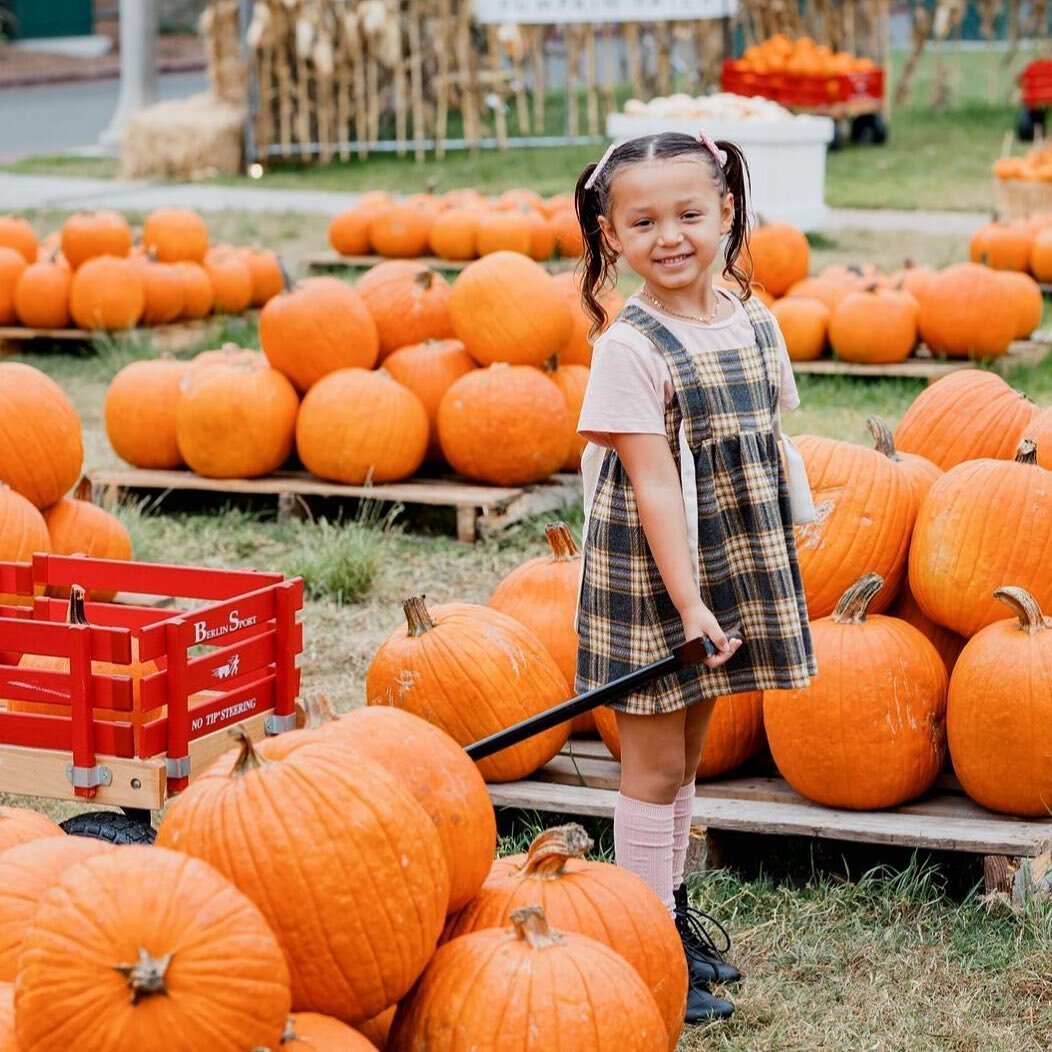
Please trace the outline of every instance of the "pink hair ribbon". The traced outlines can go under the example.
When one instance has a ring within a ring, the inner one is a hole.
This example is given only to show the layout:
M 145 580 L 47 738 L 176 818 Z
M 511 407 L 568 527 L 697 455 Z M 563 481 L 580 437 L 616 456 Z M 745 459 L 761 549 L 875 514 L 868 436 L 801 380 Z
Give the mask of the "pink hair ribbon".
M 617 143 L 611 143 L 601 158 L 584 184 L 584 189 L 588 190 L 593 187 L 615 148 L 616 149 Z
M 706 132 L 703 130 L 696 135 L 698 140 L 712 155 L 721 169 L 726 165 L 727 159 L 727 155 L 725 151 L 718 148 L 716 144 Z

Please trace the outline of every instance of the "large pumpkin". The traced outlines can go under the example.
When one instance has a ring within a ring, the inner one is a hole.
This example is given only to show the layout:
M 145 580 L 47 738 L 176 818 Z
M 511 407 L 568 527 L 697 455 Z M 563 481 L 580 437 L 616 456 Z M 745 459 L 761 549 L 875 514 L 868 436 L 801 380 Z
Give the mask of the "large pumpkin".
M 70 321 L 69 300 L 71 273 L 69 267 L 54 261 L 45 260 L 31 264 L 24 269 L 15 286 L 13 303 L 15 314 L 22 325 L 32 328 L 56 329 L 68 326 Z
M 1029 274 L 1012 271 L 1004 271 L 998 275 L 1001 282 L 1009 291 L 1010 301 L 1017 319 L 1016 327 L 1013 334 L 1015 339 L 1027 339 L 1040 324 L 1044 313 L 1044 299 L 1041 287 Z
M 984 264 L 994 269 L 1023 272 L 1028 271 L 1033 240 L 1033 234 L 1026 224 L 1021 222 L 1006 223 L 995 220 L 980 227 L 973 232 L 969 245 L 969 258 L 973 263 Z
M 21 254 L 14 249 L 0 245 L 0 325 L 12 325 L 17 322 L 16 301 L 17 286 L 29 265 Z
M 148 325 L 171 323 L 182 316 L 186 303 L 186 288 L 182 274 L 174 265 L 156 262 L 143 255 L 134 261 L 142 280 L 145 298 L 142 322 Z
M 376 1046 L 362 1034 L 333 1017 L 309 1012 L 299 1012 L 289 1018 L 278 1048 L 272 1052 L 376 1052 Z
M 570 447 L 566 458 L 561 466 L 561 470 L 567 472 L 576 472 L 580 470 L 582 456 L 588 441 L 576 433 L 576 423 L 580 417 L 590 373 L 589 366 L 570 364 L 565 365 L 556 361 L 555 366 L 545 371 L 549 377 L 561 391 L 565 399 L 572 429 Z
M 456 336 L 464 343 L 469 354 L 483 366 L 498 362 L 520 365 L 540 365 L 565 346 L 573 331 L 572 315 L 563 297 L 552 285 L 550 277 L 540 264 L 517 252 L 498 251 L 470 264 L 454 280 L 450 302 L 450 311 Z
M 79 328 L 89 330 L 123 330 L 135 326 L 142 317 L 146 303 L 144 283 L 137 267 L 129 260 L 111 256 L 97 256 L 86 261 L 73 275 L 70 290 L 70 311 L 72 319 Z
M 112 448 L 122 459 L 139 468 L 169 469 L 181 467 L 184 462 L 178 447 L 176 432 L 177 407 L 182 383 L 192 368 L 188 362 L 161 358 L 135 361 L 123 367 L 112 379 L 106 393 L 103 414 L 105 429 Z
M 40 511 L 27 500 L 4 484 L 0 482 L 0 562 L 29 562 L 35 552 L 49 552 L 50 542 L 46 523 Z
M 798 229 L 788 224 L 772 223 L 757 226 L 751 232 L 745 254 L 752 264 L 752 280 L 758 283 L 773 297 L 783 296 L 790 287 L 807 276 L 810 262 L 810 247 L 805 235 Z
M 899 451 L 922 455 L 945 470 L 964 461 L 986 457 L 1011 459 L 1028 425 L 1037 413 L 1037 406 L 1025 395 L 1011 388 L 1002 378 L 991 372 L 969 369 L 951 373 L 925 388 L 910 405 L 895 431 L 895 442 Z
M 76 213 L 65 220 L 62 226 L 60 241 L 62 254 L 74 270 L 91 258 L 104 255 L 127 257 L 132 249 L 133 235 L 127 219 L 121 214 L 108 209 L 91 212 Z
M 957 659 L 967 640 L 950 629 L 935 622 L 924 613 L 913 595 L 907 578 L 900 586 L 897 598 L 888 611 L 889 615 L 909 623 L 919 630 L 935 647 L 942 658 L 948 674 L 952 674 Z
M 1052 473 L 1037 464 L 1035 443 L 1024 438 L 1015 462 L 987 459 L 966 462 L 950 470 L 933 485 L 918 514 L 909 560 L 910 586 L 922 610 L 935 621 L 968 638 L 1000 618 L 1003 610 L 992 593 L 1006 581 L 1018 582 L 1044 607 L 1052 609 Z
M 1052 407 L 1048 407 L 1037 412 L 1026 427 L 1024 435 L 1034 441 L 1037 447 L 1037 459 L 1039 464 L 1048 469 L 1052 470 Z
M 1047 818 L 1052 810 L 1052 620 L 1045 616 L 1036 600 L 1024 588 L 1004 587 L 995 590 L 995 597 L 1009 606 L 1017 618 L 993 622 L 976 634 L 961 651 L 950 682 L 947 721 L 950 755 L 957 775 L 965 791 L 981 805 L 995 811 L 1024 817 Z
M 296 444 L 302 464 L 319 477 L 353 485 L 396 481 L 411 476 L 423 461 L 428 446 L 429 428 L 427 412 L 417 396 L 397 382 L 383 369 L 373 371 L 357 368 L 347 368 L 328 374 L 310 389 L 304 398 L 296 424 Z
M 564 271 L 551 276 L 551 283 L 570 310 L 573 324 L 569 338 L 558 351 L 559 366 L 572 365 L 591 366 L 592 344 L 588 336 L 593 320 L 585 313 L 581 300 L 580 277 L 574 271 Z M 618 317 L 626 302 L 616 288 L 609 288 L 600 293 L 598 298 L 606 313 L 606 322 L 602 328 L 608 327 Z
M 946 669 L 936 649 L 914 626 L 890 617 L 869 614 L 870 601 L 884 583 L 878 574 L 866 574 L 846 591 L 831 616 L 811 623 L 818 672 L 805 688 L 764 692 L 764 719 L 769 746 L 778 769 L 793 788 L 808 799 L 832 807 L 866 810 L 894 807 L 928 790 L 938 776 L 945 752 Z
M 0 1052 L 19 1052 L 15 1031 L 14 1010 L 14 986 L 8 982 L 0 982 Z
M 62 497 L 80 478 L 83 459 L 83 446 L 80 422 L 76 410 L 59 385 L 35 367 L 15 362 L 0 362 L 0 479 L 40 508 L 48 507 Z
M 478 227 L 485 213 L 479 207 L 454 207 L 445 210 L 435 216 L 429 234 L 429 246 L 433 254 L 441 259 L 452 260 L 469 260 L 477 257 L 476 235 Z
M 574 435 L 574 425 L 563 393 L 544 373 L 532 367 L 498 364 L 466 374 L 449 387 L 438 408 L 438 432 L 443 454 L 452 467 L 467 478 L 496 485 L 511 486 L 537 482 L 558 471 L 567 459 Z
M 19 960 L 15 994 L 17 1035 L 21 1047 L 47 1052 L 63 1052 L 74 1046 L 118 1052 L 168 1052 L 176 1048 L 231 1052 L 278 1044 L 290 1008 L 289 973 L 278 943 L 257 907 L 210 866 L 186 855 L 153 847 L 121 847 L 81 862 L 44 894 L 27 934 Z
M 771 308 L 771 312 L 778 324 L 784 339 L 789 357 L 794 361 L 811 361 L 822 357 L 827 347 L 830 315 L 830 308 L 821 300 L 808 296 L 791 294 L 776 301 Z
M 888 583 L 872 604 L 875 613 L 889 605 L 905 572 L 911 532 L 917 509 L 910 485 L 894 463 L 880 452 L 833 439 L 804 435 L 796 439 L 805 462 L 817 514 L 816 522 L 796 526 L 796 543 L 810 619 L 830 615 L 844 591 L 865 572 L 879 573 Z
M 208 252 L 209 240 L 207 226 L 202 216 L 193 210 L 178 208 L 161 208 L 153 211 L 146 216 L 142 230 L 142 245 L 147 251 L 151 251 L 160 262 L 174 262 L 189 261 L 201 263 Z
M 276 295 L 262 309 L 259 325 L 260 344 L 272 366 L 285 374 L 300 392 L 305 392 L 322 377 L 337 370 L 352 367 L 370 369 L 377 363 L 379 340 L 376 325 L 363 299 L 350 285 L 335 278 L 322 277 L 308 279 L 289 290 Z
M 0 215 L 0 247 L 9 248 L 21 255 L 27 264 L 35 262 L 38 257 L 38 240 L 31 224 L 26 219 L 9 215 Z
M 0 855 L 13 847 L 41 838 L 64 837 L 65 833 L 56 823 L 42 814 L 29 808 L 6 806 L 0 806 Z
M 407 623 L 389 636 L 375 654 L 366 676 L 366 700 L 369 705 L 390 705 L 407 710 L 439 726 L 464 746 L 567 700 L 570 691 L 560 668 L 539 640 L 517 620 L 487 607 L 460 602 L 426 608 L 422 597 L 412 597 L 403 604 Z M 512 781 L 530 774 L 553 757 L 566 741 L 569 726 L 559 725 L 480 761 L 479 769 L 488 782 Z
M 450 921 L 443 935 L 444 942 L 481 930 L 507 927 L 516 908 L 539 905 L 550 923 L 560 930 L 590 936 L 617 952 L 635 968 L 654 997 L 667 1026 L 669 1049 L 674 1049 L 683 1026 L 688 975 L 680 937 L 665 905 L 641 878 L 623 867 L 586 858 L 594 845 L 581 825 L 572 824 L 546 829 L 532 841 L 523 866 L 512 873 L 488 880 L 474 900 Z
M 909 356 L 917 342 L 918 304 L 911 295 L 900 290 L 875 288 L 853 292 L 844 297 L 832 312 L 829 323 L 829 340 L 837 356 L 844 361 L 879 364 L 900 362 Z
M 389 773 L 362 757 L 349 764 L 338 743 L 313 741 L 277 760 L 267 760 L 265 743 L 257 753 L 246 736 L 240 750 L 223 755 L 171 803 L 161 822 L 156 843 L 209 861 L 258 905 L 277 936 L 290 967 L 293 1008 L 330 1014 L 350 1023 L 371 1018 L 403 996 L 416 979 L 433 952 L 444 921 L 449 895 L 449 880 L 437 832 L 424 809 Z
M 880 416 L 867 417 L 866 424 L 874 439 L 875 449 L 890 460 L 904 477 L 912 491 L 918 507 L 936 480 L 942 476 L 943 472 L 939 467 L 925 457 L 915 454 L 903 453 L 896 449 L 894 438 L 886 422 Z
M 32 840 L 9 848 L 0 857 L 0 980 L 10 982 L 15 981 L 17 961 L 23 942 L 43 895 L 64 876 L 65 872 L 80 862 L 113 849 L 113 845 L 93 837 L 52 835 Z
M 932 351 L 959 358 L 983 358 L 1000 356 L 1006 352 L 1014 336 L 1017 324 L 1016 313 L 1012 307 L 1010 290 L 990 268 L 974 263 L 959 263 L 951 266 L 935 274 L 927 284 L 921 305 L 919 320 L 920 335 Z
M 379 361 L 398 348 L 433 339 L 446 339 L 454 335 L 449 305 L 451 290 L 446 278 L 425 264 L 413 261 L 391 260 L 373 267 L 357 281 L 354 287 L 365 303 L 376 324 L 379 340 Z
M 240 314 L 251 305 L 253 289 L 251 273 L 247 264 L 240 254 L 228 248 L 216 248 L 209 251 L 203 263 L 213 288 L 214 298 L 213 310 L 219 314 Z

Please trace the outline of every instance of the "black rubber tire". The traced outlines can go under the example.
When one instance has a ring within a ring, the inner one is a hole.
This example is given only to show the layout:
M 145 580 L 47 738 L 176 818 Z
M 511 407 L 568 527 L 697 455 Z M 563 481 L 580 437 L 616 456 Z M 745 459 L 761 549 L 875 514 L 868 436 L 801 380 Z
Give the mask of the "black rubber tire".
M 1017 122 L 1016 133 L 1020 140 L 1030 142 L 1034 140 L 1036 128 L 1040 126 L 1043 130 L 1045 121 L 1045 109 L 1030 109 L 1025 107 L 1020 110 Z
M 156 832 L 152 825 L 118 812 L 110 811 L 95 811 L 74 816 L 59 824 L 67 834 L 98 839 L 117 845 L 149 845 L 154 843 Z
M 851 120 L 850 136 L 851 141 L 856 144 L 863 144 L 882 145 L 887 141 L 887 127 L 882 114 L 878 112 L 859 115 Z

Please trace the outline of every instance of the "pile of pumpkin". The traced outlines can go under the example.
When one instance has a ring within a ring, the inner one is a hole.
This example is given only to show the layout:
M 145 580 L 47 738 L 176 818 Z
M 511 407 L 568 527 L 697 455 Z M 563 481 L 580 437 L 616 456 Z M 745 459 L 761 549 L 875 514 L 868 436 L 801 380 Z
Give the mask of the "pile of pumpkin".
M 758 226 L 750 239 L 754 283 L 780 324 L 792 360 L 812 361 L 832 352 L 840 361 L 886 365 L 904 360 L 923 342 L 933 354 L 956 358 L 996 358 L 1006 353 L 1012 341 L 1028 337 L 1041 322 L 1044 304 L 1040 287 L 1030 275 L 1005 268 L 1004 257 L 996 251 L 973 252 L 973 259 L 986 261 L 955 264 L 940 270 L 910 265 L 887 275 L 871 264 L 830 266 L 816 276 L 809 276 L 810 250 L 805 235 L 785 223 Z
M 253 307 L 261 307 L 284 286 L 283 275 L 277 256 L 269 250 L 210 243 L 208 228 L 199 212 L 177 208 L 156 209 L 146 216 L 138 243 L 125 215 L 110 210 L 76 213 L 65 220 L 60 230 L 40 241 L 28 220 L 0 215 L 0 324 L 42 329 L 117 330 L 203 318 L 211 314 L 240 314 Z
M 992 170 L 995 177 L 1001 180 L 1018 180 L 1031 183 L 1045 183 L 1052 182 L 1052 144 L 1042 143 L 1029 149 L 1024 156 L 1001 156 L 993 163 Z
M 781 33 L 775 33 L 760 43 L 747 47 L 740 58 L 731 61 L 729 65 L 737 72 L 760 74 L 783 73 L 787 74 L 833 76 L 844 74 L 872 72 L 878 68 L 872 60 L 843 51 L 836 51 L 806 35 L 791 39 Z
M 106 428 L 113 448 L 128 463 L 145 469 L 188 467 L 202 476 L 223 478 L 263 476 L 277 470 L 295 451 L 304 467 L 321 478 L 347 484 L 392 482 L 412 476 L 425 463 L 447 463 L 466 478 L 500 486 L 537 482 L 560 470 L 577 470 L 584 443 L 575 433 L 592 353 L 574 275 L 549 275 L 539 264 L 516 252 L 497 252 L 468 265 L 452 283 L 419 261 L 391 260 L 372 268 L 353 285 L 332 277 L 311 277 L 272 298 L 260 312 L 260 352 L 235 348 L 205 353 L 192 361 L 138 361 L 125 368 L 112 381 L 105 403 Z M 608 312 L 615 315 L 622 301 L 611 293 Z
M 33 810 L 0 807 L 0 1050 L 50 1052 L 76 1047 L 102 1052 L 293 1052 L 319 1050 L 407 1052 L 570 1047 L 587 1052 L 673 1052 L 682 1028 L 687 985 L 686 963 L 674 923 L 656 895 L 634 873 L 586 857 L 592 843 L 578 825 L 547 830 L 521 855 L 494 861 L 497 823 L 483 779 L 465 752 L 442 731 L 396 708 L 372 706 L 252 745 L 247 738 L 196 778 L 164 811 L 155 846 L 119 846 L 70 835 Z
M 114 516 L 91 503 L 90 485 L 83 481 L 78 485 L 83 465 L 83 439 L 79 416 L 63 390 L 42 372 L 24 363 L 6 362 L 0 363 L 0 484 L 0 562 L 28 562 L 34 553 L 79 554 L 108 559 L 131 559 L 133 545 L 126 529 Z
M 972 262 L 983 263 L 998 270 L 1028 273 L 1041 283 L 1052 283 L 1052 215 L 1040 214 L 1021 221 L 1006 222 L 995 219 L 977 229 L 970 238 L 969 255 Z
M 419 193 L 398 200 L 382 190 L 364 193 L 353 207 L 335 216 L 329 226 L 329 242 L 343 256 L 379 255 L 384 257 L 411 258 L 431 255 L 450 261 L 472 260 L 497 251 L 516 251 L 542 263 L 555 256 L 575 258 L 582 254 L 583 244 L 571 194 L 563 193 L 546 198 L 531 189 L 517 188 L 491 198 L 471 189 L 452 190 L 443 194 Z

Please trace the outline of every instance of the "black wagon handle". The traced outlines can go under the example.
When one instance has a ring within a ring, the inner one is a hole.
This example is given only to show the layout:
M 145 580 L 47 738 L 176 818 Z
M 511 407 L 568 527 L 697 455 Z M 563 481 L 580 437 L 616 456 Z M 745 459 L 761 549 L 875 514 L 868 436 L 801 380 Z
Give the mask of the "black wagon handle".
M 475 761 L 482 759 L 602 705 L 615 700 L 659 678 L 698 664 L 717 653 L 716 647 L 706 635 L 686 641 L 677 647 L 666 657 L 635 670 L 617 679 L 579 695 L 464 747 L 468 756 Z M 726 631 L 727 639 L 741 639 L 740 629 L 734 627 Z

